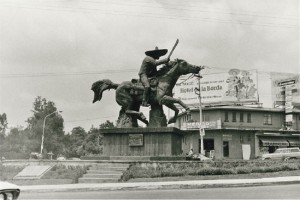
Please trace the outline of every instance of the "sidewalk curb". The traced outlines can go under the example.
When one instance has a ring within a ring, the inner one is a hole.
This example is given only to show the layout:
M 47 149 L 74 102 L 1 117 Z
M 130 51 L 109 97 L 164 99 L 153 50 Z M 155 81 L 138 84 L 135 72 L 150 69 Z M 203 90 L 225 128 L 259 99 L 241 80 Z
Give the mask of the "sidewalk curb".
M 22 192 L 76 192 L 99 191 L 106 191 L 129 190 L 146 190 L 169 189 L 190 189 L 213 188 L 218 188 L 239 187 L 262 186 L 272 185 L 295 184 L 300 184 L 300 176 L 295 176 L 291 177 L 279 177 L 273 178 L 251 179 L 236 179 L 214 180 L 185 181 L 159 182 L 145 182 L 123 183 L 114 183 L 92 184 L 76 184 L 54 185 L 28 186 L 20 186 Z

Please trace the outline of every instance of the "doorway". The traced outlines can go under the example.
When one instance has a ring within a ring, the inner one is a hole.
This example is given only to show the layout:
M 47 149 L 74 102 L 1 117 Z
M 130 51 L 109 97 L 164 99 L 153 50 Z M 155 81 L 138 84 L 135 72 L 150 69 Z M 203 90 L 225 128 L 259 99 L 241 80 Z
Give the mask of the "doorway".
M 203 139 L 203 142 L 205 154 L 207 157 L 209 155 L 206 155 L 208 152 L 209 154 L 209 152 L 214 150 L 214 139 Z M 199 138 L 199 154 L 201 151 L 201 141 Z
M 229 157 L 229 141 L 223 141 L 223 157 Z

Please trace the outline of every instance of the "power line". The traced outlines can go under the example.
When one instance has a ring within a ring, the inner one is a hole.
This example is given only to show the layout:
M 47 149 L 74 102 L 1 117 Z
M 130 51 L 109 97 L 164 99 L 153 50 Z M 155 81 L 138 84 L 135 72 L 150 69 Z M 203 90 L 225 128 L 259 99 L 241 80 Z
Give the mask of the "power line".
M 5 5 L 3 6 L 9 7 L 13 7 L 29 9 L 45 10 L 50 11 L 57 11 L 78 12 L 80 13 L 85 12 L 98 12 L 98 14 L 120 15 L 132 17 L 144 17 L 157 18 L 161 19 L 163 17 L 164 19 L 179 20 L 197 21 L 212 22 L 223 23 L 227 24 L 229 23 L 231 24 L 250 25 L 268 27 L 294 28 L 298 28 L 298 26 L 297 25 L 293 25 L 281 23 L 282 24 L 270 23 L 253 23 L 250 21 L 237 20 L 237 21 L 228 20 L 224 20 L 216 18 L 209 18 L 203 17 L 205 18 L 193 17 L 194 18 L 188 17 L 184 17 L 184 18 L 177 15 L 166 15 L 153 13 L 138 13 L 138 14 L 121 10 L 109 10 L 105 9 L 103 10 L 92 8 L 75 8 L 65 7 L 65 9 L 61 9 L 61 7 L 53 6 L 46 6 L 46 8 L 41 7 L 37 6 L 22 6 L 18 5 L 18 6 Z M 103 13 L 99 13 L 99 11 L 103 11 Z
M 69 120 L 63 122 L 78 122 L 87 121 L 91 121 L 105 118 L 116 117 L 116 115 L 112 115 L 110 116 L 106 116 L 98 118 L 90 118 L 75 120 Z
M 254 16 L 258 17 L 271 18 L 289 20 L 299 20 L 298 18 L 280 17 L 272 15 L 266 15 L 265 13 L 261 14 L 250 14 L 246 12 L 238 12 L 240 11 L 234 12 L 226 11 L 222 10 L 221 12 L 219 11 L 213 11 L 217 9 L 212 10 L 209 8 L 210 10 L 189 9 L 184 7 L 187 4 L 180 4 L 182 5 L 176 4 L 172 4 L 164 3 L 164 5 L 168 5 L 175 6 L 177 7 L 172 7 L 164 6 L 165 7 L 159 6 L 151 6 L 140 4 L 134 3 L 136 4 L 120 3 L 109 2 L 109 4 L 122 5 L 134 7 L 138 7 L 157 8 L 164 9 L 166 8 L 171 10 L 175 10 L 182 11 L 182 10 L 196 12 L 212 13 L 217 13 L 231 15 L 236 15 L 249 16 L 253 17 Z M 107 4 L 107 2 L 103 2 L 97 1 L 83 0 L 80 2 L 88 2 L 96 4 Z M 179 5 L 180 7 L 179 9 L 178 7 Z M 143 2 L 146 3 L 148 2 Z
M 121 2 L 123 3 L 118 2 L 108 1 L 98 1 L 86 0 L 82 0 L 79 2 L 84 3 L 100 4 L 111 5 L 115 5 L 119 6 L 121 5 L 131 7 L 139 7 L 164 9 L 177 10 L 181 11 L 183 10 L 195 12 L 204 12 L 206 13 L 211 12 L 225 14 L 233 15 L 254 16 L 259 17 L 272 18 L 290 20 L 299 20 L 297 15 L 286 15 L 291 17 L 278 17 L 278 13 L 271 13 L 265 14 L 269 11 L 264 12 L 250 11 L 230 10 L 230 11 L 222 9 L 211 9 L 211 7 L 203 6 L 204 5 L 198 6 L 193 5 L 192 8 L 201 8 L 200 10 L 198 9 L 188 9 L 191 8 L 186 6 L 189 4 L 183 3 L 185 4 L 180 4 L 163 2 L 163 6 L 157 6 L 152 2 L 130 1 L 134 3 L 133 4 L 127 1 L 128 2 Z M 50 1 L 44 0 L 40 1 L 36 0 L 37 1 L 31 1 L 29 2 L 34 3 L 60 3 L 63 1 Z M 11 1 L 7 2 L 2 2 L 5 3 L 11 3 Z M 22 2 L 23 4 L 25 2 L 23 0 Z M 29 1 L 26 1 L 25 3 L 28 3 Z M 205 10 L 202 9 L 205 8 Z
M 137 69 L 127 69 L 125 70 L 113 70 L 93 71 L 87 71 L 64 73 L 57 72 L 55 73 L 39 73 L 27 74 L 29 73 L 23 74 L 0 74 L 0 78 L 25 78 L 44 77 L 64 76 L 81 76 L 86 75 L 105 74 L 124 73 L 136 73 L 138 72 Z M 215 74 L 227 72 L 229 70 L 234 68 L 238 69 L 240 68 L 236 67 L 219 67 L 205 66 L 207 67 L 203 70 L 210 70 L 208 69 L 218 70 L 222 72 L 209 73 L 205 73 L 202 75 L 207 74 Z M 252 69 L 239 69 L 241 70 L 257 70 L 257 73 L 260 74 L 268 74 L 273 72 L 265 72 L 259 71 L 256 69 L 250 68 Z
M 58 73 L 42 73 L 24 74 L 0 74 L 0 78 L 18 78 L 35 77 L 43 77 L 60 76 L 74 76 L 74 75 L 78 76 L 87 75 L 102 74 L 106 74 L 123 73 L 127 73 L 136 72 L 137 74 L 137 70 L 135 69 L 129 69 L 125 70 L 110 70 L 98 71 L 82 72 L 78 72 L 62 73 L 56 72 Z

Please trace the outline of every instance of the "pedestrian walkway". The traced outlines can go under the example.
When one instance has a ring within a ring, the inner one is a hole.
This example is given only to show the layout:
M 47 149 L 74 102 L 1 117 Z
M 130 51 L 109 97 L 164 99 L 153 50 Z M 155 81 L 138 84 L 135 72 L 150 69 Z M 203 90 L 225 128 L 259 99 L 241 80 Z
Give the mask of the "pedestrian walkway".
M 214 180 L 204 180 L 182 181 L 154 182 L 142 182 L 120 183 L 105 183 L 83 184 L 79 183 L 79 184 L 52 185 L 38 185 L 28 186 L 20 186 L 21 192 L 40 192 L 77 191 L 99 191 L 110 190 L 108 191 L 117 190 L 134 190 L 157 189 L 164 189 L 195 188 L 201 188 L 224 187 L 235 187 L 252 186 L 284 184 L 291 184 L 300 183 L 300 176 L 290 176 L 288 177 L 262 178 L 260 179 L 236 179 Z

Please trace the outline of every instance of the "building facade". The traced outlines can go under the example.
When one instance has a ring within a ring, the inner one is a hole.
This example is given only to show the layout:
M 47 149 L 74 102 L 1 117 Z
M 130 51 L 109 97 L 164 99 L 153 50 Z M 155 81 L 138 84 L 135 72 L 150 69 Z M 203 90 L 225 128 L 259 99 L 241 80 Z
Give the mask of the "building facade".
M 203 144 L 206 156 L 213 156 L 217 159 L 221 159 L 225 158 L 232 159 L 247 159 L 248 156 L 252 159 L 259 157 L 264 153 L 273 153 L 277 148 L 284 147 L 300 147 L 300 110 L 294 109 L 289 115 L 292 119 L 292 123 L 286 123 L 286 113 L 284 109 L 255 107 L 237 106 L 217 106 L 215 107 L 206 107 L 202 108 L 202 123 L 201 127 L 205 129 L 205 134 L 203 137 Z M 183 152 L 186 153 L 193 149 L 194 153 L 200 152 L 201 147 L 199 126 L 200 127 L 199 118 L 200 120 L 199 109 L 192 109 L 190 116 L 185 113 L 180 114 L 175 126 L 175 127 L 185 131 L 182 143 Z

